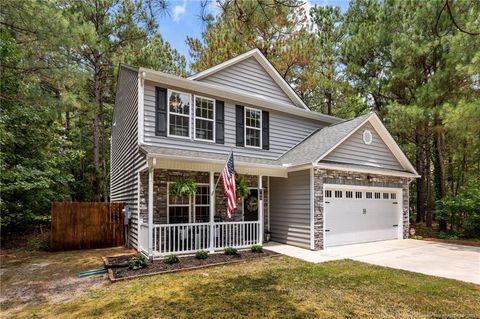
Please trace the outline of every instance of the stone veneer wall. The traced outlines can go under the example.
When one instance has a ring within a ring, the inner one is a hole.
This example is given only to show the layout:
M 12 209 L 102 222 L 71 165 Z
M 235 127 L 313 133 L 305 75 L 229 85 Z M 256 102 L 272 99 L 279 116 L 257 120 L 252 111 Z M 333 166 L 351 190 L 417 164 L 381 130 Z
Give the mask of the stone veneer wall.
M 179 171 L 160 169 L 155 169 L 154 174 L 154 207 L 153 209 L 154 223 L 164 224 L 167 223 L 167 182 L 173 182 L 179 178 L 190 178 L 199 183 L 209 183 L 209 172 Z M 238 203 L 237 209 L 234 212 L 231 219 L 227 219 L 226 214 L 226 198 L 224 193 L 222 180 L 220 180 L 215 191 L 215 217 L 224 221 L 242 221 L 242 202 Z M 148 171 L 141 172 L 140 195 L 140 220 L 148 221 L 148 212 L 147 208 L 148 202 Z M 267 229 L 268 217 L 268 178 L 264 176 L 262 181 L 264 190 L 264 221 L 265 229 Z M 258 176 L 245 175 L 250 187 L 258 187 Z M 219 172 L 214 175 L 216 181 L 219 176 Z
M 324 211 L 323 204 L 323 184 L 329 184 L 352 185 L 362 186 L 402 188 L 403 208 L 403 234 L 404 238 L 408 238 L 409 222 L 409 185 L 412 179 L 391 176 L 342 171 L 328 170 L 316 168 L 314 170 L 314 242 L 316 250 L 324 249 L 323 232 Z M 368 180 L 368 176 L 374 179 L 370 183 Z

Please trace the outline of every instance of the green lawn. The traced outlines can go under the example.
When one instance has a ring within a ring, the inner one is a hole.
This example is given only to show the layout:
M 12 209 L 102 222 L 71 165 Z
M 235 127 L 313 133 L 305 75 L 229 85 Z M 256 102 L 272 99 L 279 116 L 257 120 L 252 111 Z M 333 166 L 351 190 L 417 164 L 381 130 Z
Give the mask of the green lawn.
M 85 286 L 68 298 L 48 297 L 38 300 L 23 301 L 11 299 L 2 302 L 2 317 L 29 318 L 55 317 L 60 318 L 85 317 L 120 318 L 147 318 L 151 317 L 170 318 L 256 318 L 260 317 L 275 318 L 403 318 L 446 317 L 458 318 L 480 316 L 480 287 L 472 284 L 375 266 L 349 260 L 330 262 L 316 265 L 287 257 L 272 258 L 193 271 L 147 277 L 113 284 L 101 282 L 99 278 L 84 282 L 92 282 L 92 286 Z M 46 255 L 23 261 L 2 263 L 2 288 L 2 293 L 7 289 L 12 289 L 20 283 L 21 272 L 27 272 L 30 264 L 37 264 L 51 256 Z M 38 278 L 34 276 L 22 282 L 48 280 L 51 276 L 60 278 L 60 282 L 72 280 L 80 285 L 81 280 L 72 278 L 73 273 L 82 269 L 82 257 L 88 262 L 93 257 L 87 253 L 77 253 L 78 261 L 70 264 L 65 272 L 57 265 L 55 269 L 56 275 L 46 272 Z M 12 275 L 12 265 L 16 265 L 16 277 Z M 61 260 L 62 253 L 55 255 L 54 260 Z M 71 253 L 65 253 L 70 261 L 72 257 Z

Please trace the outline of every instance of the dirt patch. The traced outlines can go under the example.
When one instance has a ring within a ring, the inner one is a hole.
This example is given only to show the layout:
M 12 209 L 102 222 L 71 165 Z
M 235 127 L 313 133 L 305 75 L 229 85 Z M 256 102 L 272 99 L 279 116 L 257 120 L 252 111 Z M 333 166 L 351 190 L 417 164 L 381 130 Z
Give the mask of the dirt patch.
M 131 270 L 127 267 L 110 268 L 109 272 L 112 276 L 113 281 L 142 276 L 149 275 L 173 272 L 176 271 L 194 269 L 218 265 L 239 262 L 247 260 L 269 257 L 274 256 L 278 256 L 281 254 L 266 250 L 261 253 L 254 253 L 250 251 L 241 251 L 236 255 L 226 255 L 222 253 L 211 254 L 205 259 L 198 259 L 192 256 L 179 257 L 180 261 L 178 263 L 170 264 L 166 263 L 163 259 L 155 260 L 145 268 L 136 270 Z M 132 255 L 124 256 L 106 257 L 107 263 L 110 264 L 125 264 Z
M 101 255 L 132 252 L 132 250 L 123 248 L 110 248 L 79 251 L 53 252 L 21 252 L 9 250 L 1 250 L 0 255 L 1 262 L 0 269 L 2 283 L 0 289 L 0 306 L 3 314 L 13 314 L 25 307 L 32 304 L 52 303 L 50 304 L 60 303 L 78 298 L 91 288 L 107 284 L 106 275 L 95 276 L 84 278 L 78 278 L 78 272 L 101 267 L 103 263 Z
M 457 239 L 459 240 L 453 239 L 444 239 L 429 237 L 431 238 L 423 238 L 423 240 L 439 242 L 444 243 L 462 245 L 469 246 L 480 247 L 480 240 L 475 240 Z

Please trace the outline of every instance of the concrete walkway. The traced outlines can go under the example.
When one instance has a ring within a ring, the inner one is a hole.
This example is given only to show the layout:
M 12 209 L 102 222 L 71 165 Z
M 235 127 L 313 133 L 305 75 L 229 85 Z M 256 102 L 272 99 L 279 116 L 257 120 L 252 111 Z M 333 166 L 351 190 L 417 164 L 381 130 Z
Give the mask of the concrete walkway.
M 351 259 L 367 263 L 447 278 L 480 284 L 480 247 L 474 247 L 408 239 L 406 240 L 396 240 L 332 247 L 322 251 L 315 251 L 273 242 L 266 244 L 265 248 L 285 255 L 316 263 L 342 259 Z

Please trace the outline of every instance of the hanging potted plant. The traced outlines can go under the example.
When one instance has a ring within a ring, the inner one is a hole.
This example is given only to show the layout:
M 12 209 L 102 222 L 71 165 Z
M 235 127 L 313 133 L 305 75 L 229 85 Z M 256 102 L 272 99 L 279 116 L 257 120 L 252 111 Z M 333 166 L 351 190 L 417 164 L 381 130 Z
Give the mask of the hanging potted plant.
M 237 198 L 237 202 L 238 202 L 243 198 L 247 198 L 250 194 L 250 189 L 246 179 L 244 176 L 238 176 L 235 181 L 235 190 Z
M 169 185 L 169 192 L 171 195 L 178 196 L 189 196 L 194 194 L 197 190 L 197 184 L 191 179 L 186 178 L 182 178 L 178 179 Z

